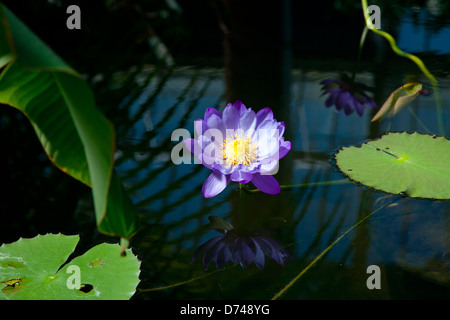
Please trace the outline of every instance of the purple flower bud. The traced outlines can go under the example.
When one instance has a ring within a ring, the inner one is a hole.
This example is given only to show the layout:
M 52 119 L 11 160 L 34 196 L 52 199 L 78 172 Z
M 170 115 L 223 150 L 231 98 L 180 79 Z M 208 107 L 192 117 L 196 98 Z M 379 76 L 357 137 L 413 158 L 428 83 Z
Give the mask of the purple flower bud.
M 376 108 L 376 105 L 373 99 L 368 96 L 364 91 L 368 88 L 365 84 L 357 82 L 352 82 L 347 76 L 343 76 L 340 80 L 334 80 L 328 79 L 321 82 L 323 92 L 322 95 L 328 94 L 329 95 L 324 105 L 328 108 L 334 105 L 337 111 L 343 110 L 345 115 L 349 115 L 355 111 L 362 117 L 366 104 L 367 105 L 372 108 Z

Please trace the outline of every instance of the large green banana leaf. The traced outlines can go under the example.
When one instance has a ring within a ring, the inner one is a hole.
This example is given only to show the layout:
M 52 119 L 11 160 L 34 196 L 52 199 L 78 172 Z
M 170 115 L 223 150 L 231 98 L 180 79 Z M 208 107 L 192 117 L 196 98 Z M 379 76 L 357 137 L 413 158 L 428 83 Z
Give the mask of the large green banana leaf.
M 0 103 L 14 107 L 23 112 L 31 122 L 42 145 L 51 161 L 61 170 L 92 188 L 97 223 L 99 231 L 105 234 L 130 239 L 138 227 L 137 211 L 124 189 L 114 168 L 115 133 L 113 126 L 96 107 L 93 93 L 83 78 L 57 55 L 0 2 L 0 68 L 3 68 L 0 75 Z

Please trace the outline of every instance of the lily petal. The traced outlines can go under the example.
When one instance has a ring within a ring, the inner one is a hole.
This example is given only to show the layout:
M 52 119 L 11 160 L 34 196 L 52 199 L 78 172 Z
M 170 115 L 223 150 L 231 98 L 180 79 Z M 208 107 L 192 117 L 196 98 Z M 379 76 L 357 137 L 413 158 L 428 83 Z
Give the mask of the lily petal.
M 246 111 L 244 110 L 248 110 L 247 109 L 243 103 L 244 102 L 242 102 L 238 100 L 233 104 L 233 108 L 234 107 L 239 110 L 239 115 L 243 115 L 241 114 Z
M 252 174 L 238 170 L 232 173 L 230 177 L 232 181 L 244 184 L 250 182 L 253 176 Z
M 197 119 L 194 123 L 194 125 L 196 132 L 197 136 L 200 136 L 204 134 L 204 132 L 208 129 L 205 121 L 201 119 Z
M 213 132 L 214 132 L 217 130 L 221 131 L 222 137 L 225 135 L 226 129 L 225 131 L 225 126 L 221 117 L 221 115 L 219 116 L 216 114 L 211 114 L 205 121 L 209 129 L 208 130 L 205 134 L 208 135 L 208 131 Z
M 231 129 L 236 130 L 238 127 L 240 112 L 240 110 L 236 107 L 233 105 L 229 104 L 224 109 L 222 118 L 225 126 L 227 129 Z
M 216 115 L 221 118 L 222 116 L 222 114 L 217 109 L 213 108 L 208 108 L 205 110 L 204 119 L 206 122 L 212 114 Z
M 257 188 L 263 192 L 269 194 L 279 194 L 281 190 L 280 186 L 277 180 L 271 175 L 266 175 L 254 174 L 252 179 L 251 181 L 254 185 Z
M 346 91 L 342 91 L 337 98 L 336 103 L 336 109 L 340 110 L 344 108 L 347 104 L 351 97 L 350 93 Z
M 291 142 L 289 141 L 285 141 L 284 138 L 281 138 L 281 142 L 279 150 L 279 159 L 283 158 L 291 149 Z
M 258 111 L 256 115 L 257 121 L 256 126 L 258 127 L 262 123 L 267 120 L 274 120 L 273 117 L 273 113 L 271 109 L 267 107 L 267 108 L 262 109 L 259 111 Z
M 230 180 L 230 176 L 215 172 L 212 172 L 205 181 L 202 188 L 202 192 L 204 197 L 207 198 L 213 197 L 223 191 L 226 187 Z
M 254 111 L 250 109 L 247 109 L 241 116 L 239 120 L 239 129 L 241 129 L 245 132 L 247 132 L 248 136 L 252 136 L 254 131 L 256 128 L 256 115 Z
M 333 90 L 328 90 L 329 96 L 325 102 L 325 106 L 328 108 L 332 106 L 333 105 L 335 105 L 336 101 L 337 98 L 341 91 L 338 89 L 331 89 Z M 325 91 L 324 93 L 326 93 Z

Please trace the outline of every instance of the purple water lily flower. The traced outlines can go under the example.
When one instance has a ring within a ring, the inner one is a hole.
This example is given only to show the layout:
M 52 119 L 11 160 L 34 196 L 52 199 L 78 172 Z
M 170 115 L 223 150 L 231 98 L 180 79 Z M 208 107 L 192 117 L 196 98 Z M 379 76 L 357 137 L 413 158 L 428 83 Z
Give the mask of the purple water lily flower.
M 335 105 L 337 111 L 343 110 L 346 115 L 349 115 L 355 111 L 361 116 L 363 115 L 365 104 L 372 108 L 376 108 L 376 102 L 364 92 L 368 88 L 365 84 L 357 82 L 353 82 L 348 76 L 342 75 L 340 80 L 333 80 L 329 79 L 321 82 L 323 92 L 322 95 L 329 94 L 329 95 L 324 105 L 328 108 Z
M 244 184 L 251 181 L 256 188 L 268 194 L 280 194 L 280 186 L 278 182 L 272 175 L 278 164 L 279 159 L 283 158 L 291 149 L 291 143 L 283 138 L 285 127 L 284 122 L 277 122 L 270 108 L 265 108 L 256 113 L 250 108 L 246 108 L 242 102 L 237 101 L 233 104 L 229 103 L 221 113 L 213 108 L 207 108 L 203 118 L 196 121 L 195 126 L 197 138 L 184 139 L 185 146 L 197 157 L 201 164 L 213 171 L 203 184 L 202 192 L 205 198 L 213 197 L 223 191 L 230 181 Z
M 206 271 L 211 262 L 215 262 L 217 269 L 223 269 L 229 261 L 235 264 L 240 264 L 244 269 L 253 263 L 261 270 L 265 267 L 265 257 L 271 258 L 280 265 L 284 266 L 287 260 L 294 258 L 277 240 L 267 235 L 255 233 L 247 235 L 241 235 L 231 227 L 226 229 L 218 228 L 213 229 L 223 234 L 213 238 L 204 243 L 197 249 L 192 258 L 192 263 L 201 253 L 205 252 L 201 261 Z

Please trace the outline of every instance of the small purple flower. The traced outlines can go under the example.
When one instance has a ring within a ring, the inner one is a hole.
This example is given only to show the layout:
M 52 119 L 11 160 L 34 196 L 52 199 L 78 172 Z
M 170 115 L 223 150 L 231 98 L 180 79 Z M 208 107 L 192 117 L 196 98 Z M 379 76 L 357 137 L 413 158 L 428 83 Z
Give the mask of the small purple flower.
M 425 97 L 432 95 L 432 92 L 430 90 L 426 89 L 422 89 L 422 91 L 421 89 L 419 95 L 423 96 L 427 96 Z
M 197 249 L 192 258 L 192 263 L 201 253 L 205 252 L 201 261 L 206 271 L 211 262 L 215 262 L 217 269 L 223 269 L 229 260 L 235 264 L 240 264 L 244 269 L 253 263 L 261 270 L 265 267 L 265 256 L 272 259 L 283 267 L 288 259 L 292 259 L 292 255 L 275 239 L 266 235 L 255 233 L 245 235 L 241 235 L 234 230 L 233 226 L 227 224 L 231 227 L 225 228 L 212 228 L 223 234 L 213 238 L 204 243 Z
M 342 75 L 340 80 L 333 80 L 329 79 L 323 81 L 319 84 L 323 85 L 322 90 L 326 90 L 321 95 L 329 94 L 329 95 L 324 105 L 328 108 L 335 105 L 337 111 L 344 110 L 345 115 L 349 115 L 355 111 L 361 116 L 363 115 L 364 107 L 366 104 L 372 108 L 376 108 L 375 101 L 364 92 L 368 88 L 365 84 L 357 82 L 353 82 L 348 76 Z
M 199 119 L 195 122 L 196 138 L 185 139 L 184 142 L 189 151 L 197 157 L 201 164 L 213 171 L 203 184 L 202 192 L 205 198 L 213 197 L 223 191 L 230 181 L 245 184 L 251 181 L 256 188 L 268 194 L 280 194 L 280 186 L 278 182 L 272 175 L 277 168 L 279 159 L 283 158 L 291 149 L 291 143 L 283 138 L 285 127 L 284 122 L 277 122 L 270 108 L 265 108 L 256 113 L 250 108 L 246 108 L 242 102 L 237 101 L 233 104 L 229 103 L 222 113 L 213 108 L 208 108 L 204 115 L 204 119 Z

